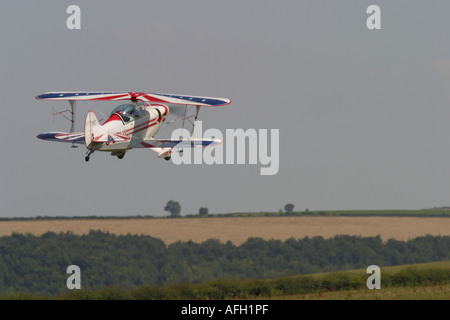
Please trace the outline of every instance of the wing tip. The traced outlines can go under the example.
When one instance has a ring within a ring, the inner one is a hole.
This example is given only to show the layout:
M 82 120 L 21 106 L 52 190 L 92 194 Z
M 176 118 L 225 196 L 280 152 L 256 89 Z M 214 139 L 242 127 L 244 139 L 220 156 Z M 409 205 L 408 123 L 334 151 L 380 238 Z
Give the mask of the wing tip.
M 218 106 L 225 106 L 231 104 L 232 101 L 229 99 L 222 99 L 227 101 L 225 102 L 227 103 L 225 103 L 221 105 Z

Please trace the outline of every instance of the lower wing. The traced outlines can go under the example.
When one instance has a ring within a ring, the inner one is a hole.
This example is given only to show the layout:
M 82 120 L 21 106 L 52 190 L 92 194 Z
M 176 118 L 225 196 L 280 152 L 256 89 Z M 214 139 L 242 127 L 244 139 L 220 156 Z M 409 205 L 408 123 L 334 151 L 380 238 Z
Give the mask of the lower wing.
M 173 147 L 181 148 L 189 148 L 202 147 L 215 146 L 220 144 L 224 141 L 216 139 L 200 139 L 182 140 L 160 139 L 147 139 L 149 140 L 136 141 L 130 148 L 175 148 Z M 38 134 L 37 138 L 48 141 L 53 141 L 70 143 L 85 144 L 85 136 L 84 132 L 64 133 L 66 132 L 50 132 L 46 133 Z
M 66 132 L 50 132 L 48 133 L 44 133 L 37 135 L 37 138 L 48 141 L 53 141 L 71 143 L 84 144 L 85 142 L 85 136 L 84 132 L 64 133 Z
M 148 139 L 137 143 L 132 147 L 137 148 L 148 148 L 158 153 L 158 158 L 164 158 L 169 161 L 172 153 L 173 148 L 181 149 L 186 148 L 197 148 L 220 145 L 223 141 L 216 139 L 213 140 L 209 139 L 204 140 L 202 139 L 178 140 L 164 139 Z
M 132 147 L 135 148 L 191 148 L 202 147 L 215 146 L 220 144 L 224 141 L 216 139 L 200 139 L 182 140 L 160 139 L 147 139 L 149 140 L 144 140 L 137 143 Z

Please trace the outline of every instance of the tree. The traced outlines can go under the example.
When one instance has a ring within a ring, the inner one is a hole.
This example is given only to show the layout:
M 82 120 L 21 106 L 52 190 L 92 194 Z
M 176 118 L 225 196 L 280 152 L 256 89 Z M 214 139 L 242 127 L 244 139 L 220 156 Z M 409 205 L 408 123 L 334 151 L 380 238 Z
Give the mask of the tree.
M 180 215 L 181 207 L 179 203 L 175 201 L 171 200 L 169 200 L 164 209 L 166 211 L 170 212 L 171 215 L 169 216 L 174 217 L 179 217 Z
M 199 214 L 200 216 L 204 216 L 208 215 L 208 208 L 204 207 L 201 207 L 199 210 Z
M 288 204 L 286 204 L 284 208 L 284 209 L 287 213 L 291 213 L 293 211 L 294 207 L 294 205 L 290 203 Z

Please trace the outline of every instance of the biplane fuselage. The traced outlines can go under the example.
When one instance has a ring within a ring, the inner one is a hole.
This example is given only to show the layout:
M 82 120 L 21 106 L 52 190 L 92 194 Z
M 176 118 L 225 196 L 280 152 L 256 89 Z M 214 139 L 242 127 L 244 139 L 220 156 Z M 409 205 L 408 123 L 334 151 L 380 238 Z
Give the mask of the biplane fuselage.
M 101 133 L 91 139 L 85 139 L 86 147 L 91 150 L 111 152 L 114 156 L 133 148 L 140 147 L 148 147 L 145 142 L 153 138 L 157 133 L 169 114 L 169 109 L 166 105 L 158 104 L 150 104 L 140 108 L 131 104 L 126 104 L 115 108 L 109 117 L 101 126 L 103 136 Z M 86 116 L 86 126 L 91 126 L 91 130 L 95 131 L 96 121 L 88 118 L 94 116 Z M 122 109 L 127 109 L 128 107 L 133 108 L 132 112 L 124 113 Z M 127 106 L 124 108 L 120 107 Z

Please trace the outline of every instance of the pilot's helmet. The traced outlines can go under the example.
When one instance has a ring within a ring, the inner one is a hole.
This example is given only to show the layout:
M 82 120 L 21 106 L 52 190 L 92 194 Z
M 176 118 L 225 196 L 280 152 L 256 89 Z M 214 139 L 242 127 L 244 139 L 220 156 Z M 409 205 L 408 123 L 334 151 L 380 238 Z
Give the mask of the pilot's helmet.
M 132 115 L 139 116 L 141 114 L 141 110 L 139 108 L 135 107 L 131 110 L 130 114 L 131 113 Z

